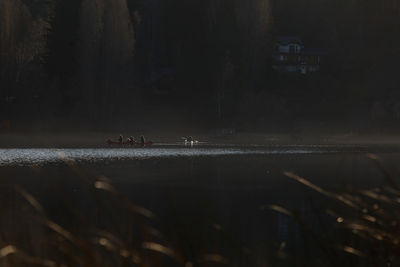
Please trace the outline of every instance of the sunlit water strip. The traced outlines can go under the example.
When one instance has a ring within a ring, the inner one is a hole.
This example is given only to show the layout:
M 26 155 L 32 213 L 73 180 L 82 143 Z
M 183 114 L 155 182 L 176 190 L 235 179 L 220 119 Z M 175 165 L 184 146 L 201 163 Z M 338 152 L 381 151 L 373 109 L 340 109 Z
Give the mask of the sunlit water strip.
M 137 159 L 166 158 L 191 157 L 212 157 L 250 155 L 296 154 L 310 154 L 333 153 L 340 152 L 333 149 L 324 149 L 312 147 L 304 148 L 306 147 L 297 148 L 290 147 L 286 148 L 265 148 L 261 149 L 247 148 L 101 148 L 69 149 L 45 149 L 41 148 L 11 149 L 0 149 L 0 166 L 11 165 L 17 165 L 21 166 L 34 164 L 37 165 L 62 162 L 68 160 L 78 162 L 88 162 L 107 161 Z

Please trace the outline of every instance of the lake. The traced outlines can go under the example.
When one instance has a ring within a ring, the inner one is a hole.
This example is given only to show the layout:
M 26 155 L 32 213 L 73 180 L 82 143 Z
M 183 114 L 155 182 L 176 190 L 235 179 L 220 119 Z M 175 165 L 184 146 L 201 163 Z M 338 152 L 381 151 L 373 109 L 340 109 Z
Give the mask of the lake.
M 289 171 L 304 178 L 330 192 L 352 192 L 386 186 L 388 182 L 387 173 L 392 174 L 397 181 L 397 163 L 400 156 L 400 148 L 396 146 L 314 146 L 310 145 L 268 146 L 215 145 L 188 147 L 164 144 L 148 148 L 23 149 L 0 149 L 0 173 L 2 177 L 2 201 L 10 212 L 27 208 L 20 196 L 13 193 L 12 186 L 16 185 L 33 196 L 41 206 L 47 217 L 77 235 L 84 236 L 93 229 L 102 229 L 118 237 L 125 244 L 136 247 L 136 240 L 158 242 L 175 249 L 175 260 L 160 258 L 160 266 L 173 265 L 183 259 L 191 264 L 202 259 L 206 261 L 229 261 L 232 266 L 258 265 L 291 266 L 300 259 L 313 261 L 309 266 L 321 264 L 323 260 L 321 249 L 312 245 L 307 249 L 306 242 L 313 243 L 294 219 L 264 207 L 273 204 L 293 210 L 318 233 L 326 226 L 332 232 L 336 231 L 333 225 L 336 220 L 320 214 L 331 209 L 345 214 L 352 213 L 347 208 L 282 173 Z M 126 201 L 154 215 L 158 220 L 147 219 L 153 230 L 156 229 L 164 235 L 143 236 L 144 229 L 137 233 L 137 221 L 133 222 L 124 210 Z M 19 244 L 36 255 L 43 253 L 28 246 L 14 234 L 3 234 L 8 240 Z M 20 231 L 13 218 L 2 216 L 3 229 Z M 48 238 L 46 232 L 39 231 L 42 239 Z M 377 155 L 379 162 L 371 157 L 369 153 Z M 303 257 L 308 253 L 317 253 L 312 257 Z M 154 255 L 146 256 L 150 262 Z M 33 240 L 37 233 L 30 235 Z M 343 241 L 343 236 L 336 241 Z

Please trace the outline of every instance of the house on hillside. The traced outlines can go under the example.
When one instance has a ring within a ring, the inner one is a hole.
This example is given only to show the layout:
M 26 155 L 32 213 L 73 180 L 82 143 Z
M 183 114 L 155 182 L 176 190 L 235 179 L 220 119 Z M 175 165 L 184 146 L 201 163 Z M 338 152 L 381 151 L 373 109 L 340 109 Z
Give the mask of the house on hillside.
M 309 48 L 305 47 L 302 40 L 296 36 L 281 36 L 276 40 L 274 48 L 273 59 L 273 68 L 279 72 L 286 73 L 295 73 L 304 74 L 320 71 L 320 66 L 321 58 L 325 53 L 323 49 Z

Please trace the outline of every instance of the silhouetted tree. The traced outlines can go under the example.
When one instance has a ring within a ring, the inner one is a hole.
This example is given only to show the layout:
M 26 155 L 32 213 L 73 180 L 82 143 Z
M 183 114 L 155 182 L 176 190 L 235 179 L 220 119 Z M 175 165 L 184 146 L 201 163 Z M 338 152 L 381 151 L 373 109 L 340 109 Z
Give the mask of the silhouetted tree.
M 126 0 L 84 0 L 82 4 L 81 23 L 81 67 L 82 87 L 87 106 L 89 116 L 96 121 L 105 121 L 109 120 L 119 113 L 121 106 L 128 95 L 132 96 L 128 90 L 133 86 L 129 83 L 131 74 L 134 44 L 134 39 L 133 28 Z
M 32 64 L 39 64 L 46 50 L 46 40 L 49 24 L 46 18 L 32 14 L 27 5 L 19 0 L 2 0 L 0 3 L 0 80 L 3 90 L 9 91 L 15 89 L 16 84 L 21 83 L 21 78 L 28 69 L 33 67 Z
M 265 76 L 266 70 L 266 66 L 269 50 L 271 44 L 269 36 L 272 25 L 272 17 L 269 0 L 250 0 L 248 1 L 236 0 L 237 21 L 239 29 L 239 33 L 238 40 L 240 44 L 242 56 L 244 79 L 245 83 L 244 86 L 246 89 L 250 89 L 260 84 Z

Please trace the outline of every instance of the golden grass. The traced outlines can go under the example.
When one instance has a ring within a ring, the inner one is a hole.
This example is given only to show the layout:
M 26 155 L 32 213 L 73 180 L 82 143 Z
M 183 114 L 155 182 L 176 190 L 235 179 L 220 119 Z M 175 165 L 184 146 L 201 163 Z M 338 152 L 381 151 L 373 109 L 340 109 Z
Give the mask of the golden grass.
M 60 209 L 67 214 L 72 216 L 66 224 L 59 223 L 52 219 L 50 214 L 35 196 L 20 186 L 10 182 L 0 189 L 5 191 L 12 196 L 0 211 L 0 266 L 91 266 L 207 266 L 211 263 L 215 265 L 228 265 L 229 261 L 213 249 L 207 253 L 202 249 L 193 253 L 187 253 L 186 248 L 181 245 L 181 241 L 164 233 L 160 227 L 159 217 L 151 211 L 143 207 L 132 203 L 112 185 L 107 177 L 91 175 L 73 162 L 65 158 L 64 164 L 80 183 L 80 187 L 88 193 L 88 197 L 94 206 L 89 214 L 82 214 L 78 207 L 74 206 L 71 196 L 65 195 L 53 179 L 49 179 L 51 188 L 61 201 Z M 45 175 L 39 166 L 32 166 L 32 170 L 41 175 Z
M 200 247 L 198 240 L 193 240 L 191 233 L 180 229 L 175 229 L 179 234 L 172 235 L 164 231 L 161 219 L 153 212 L 139 205 L 134 204 L 114 187 L 107 177 L 90 174 L 66 158 L 65 164 L 81 184 L 93 206 L 89 214 L 85 214 L 74 205 L 72 200 L 54 185 L 50 186 L 60 198 L 60 202 L 73 223 L 62 223 L 55 221 L 42 203 L 35 196 L 19 186 L 9 182 L 1 190 L 12 196 L 4 203 L 0 213 L 0 266 L 161 266 L 255 266 L 255 254 L 241 242 L 234 239 L 224 226 L 213 221 L 209 221 L 210 235 L 202 238 L 211 240 L 216 233 L 225 240 L 219 244 L 228 244 L 251 259 L 245 264 L 235 262 L 235 255 L 225 252 L 232 251 L 215 245 L 213 249 Z M 281 172 L 287 177 L 326 198 L 342 208 L 327 208 L 314 215 L 318 217 L 324 212 L 330 219 L 331 230 L 316 229 L 297 212 L 276 204 L 262 205 L 261 211 L 271 210 L 289 217 L 301 227 L 305 250 L 312 251 L 300 261 L 291 255 L 286 242 L 279 243 L 274 255 L 285 262 L 287 266 L 319 266 L 314 262 L 315 258 L 324 258 L 324 264 L 328 266 L 400 266 L 400 233 L 399 216 L 400 192 L 397 187 L 396 180 L 384 168 L 382 163 L 376 155 L 367 155 L 384 174 L 388 186 L 353 192 L 331 192 L 292 172 L 286 171 Z M 35 172 L 45 175 L 37 165 L 32 167 Z M 55 183 L 53 179 L 46 179 L 51 183 Z
M 373 161 L 376 166 L 383 174 L 388 185 L 381 188 L 376 188 L 369 190 L 357 190 L 351 193 L 341 192 L 340 193 L 328 191 L 312 183 L 308 180 L 293 173 L 288 171 L 282 171 L 285 176 L 303 185 L 307 188 L 341 205 L 337 212 L 329 208 L 319 212 L 328 214 L 332 219 L 333 229 L 332 233 L 324 232 L 319 233 L 313 229 L 311 225 L 301 218 L 296 211 L 292 211 L 281 206 L 277 205 L 267 205 L 261 206 L 262 210 L 268 209 L 279 213 L 289 217 L 300 226 L 304 235 L 312 238 L 320 249 L 325 252 L 330 266 L 400 266 L 400 205 L 400 193 L 397 186 L 396 180 L 384 167 L 384 165 L 377 155 L 368 154 L 367 157 Z M 359 258 L 356 260 L 342 257 L 336 252 L 341 252 Z M 281 253 L 281 249 L 276 253 Z

